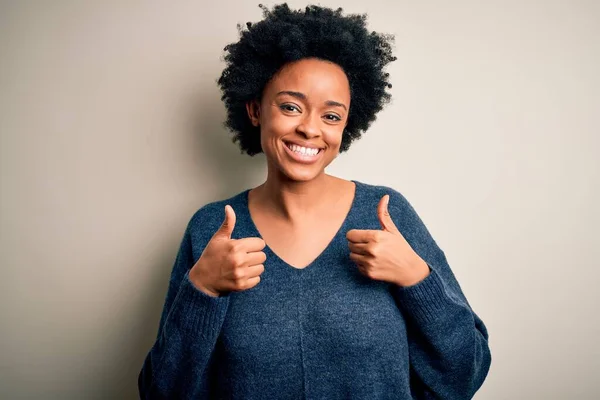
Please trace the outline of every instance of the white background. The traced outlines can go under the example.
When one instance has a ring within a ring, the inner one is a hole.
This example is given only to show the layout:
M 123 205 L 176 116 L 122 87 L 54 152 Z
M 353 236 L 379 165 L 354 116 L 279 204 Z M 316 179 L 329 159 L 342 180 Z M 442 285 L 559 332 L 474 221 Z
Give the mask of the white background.
M 220 59 L 225 45 L 238 39 L 236 24 L 263 19 L 257 1 L 14 1 L 0 3 L 0 171 L 1 175 L 0 388 L 1 398 L 137 398 L 137 376 L 155 336 L 171 269 L 186 224 L 197 208 L 262 183 L 266 175 L 265 156 L 243 156 L 221 124 L 226 116 L 216 81 L 224 65 Z M 368 13 L 369 30 L 396 34 L 395 62 L 389 65 L 394 101 L 384 109 L 367 133 L 327 169 L 331 175 L 394 187 L 409 199 L 445 253 L 471 305 L 489 328 L 492 368 L 476 399 L 591 399 L 600 397 L 599 294 L 599 184 L 600 3 L 595 1 L 346 1 L 320 3 L 354 13 Z M 307 3 L 291 1 L 292 8 L 303 8 Z

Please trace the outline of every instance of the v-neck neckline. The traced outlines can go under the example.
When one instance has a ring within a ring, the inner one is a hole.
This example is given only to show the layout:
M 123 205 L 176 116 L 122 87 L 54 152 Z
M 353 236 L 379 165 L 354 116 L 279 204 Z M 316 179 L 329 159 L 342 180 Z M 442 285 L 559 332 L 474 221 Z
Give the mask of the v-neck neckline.
M 274 252 L 265 240 L 265 247 L 263 250 L 267 256 L 267 259 L 272 258 L 292 270 L 295 270 L 299 272 L 310 269 L 313 265 L 317 263 L 329 252 L 332 245 L 345 230 L 348 224 L 348 221 L 357 206 L 357 200 L 360 194 L 360 182 L 353 180 L 349 180 L 355 184 L 355 189 L 354 194 L 349 211 L 347 213 L 342 223 L 323 251 L 316 256 L 309 264 L 301 268 L 296 267 L 290 264 Z M 264 240 L 261 234 L 253 220 L 249 208 L 249 193 L 251 189 L 247 189 L 242 193 L 243 207 L 243 216 L 250 227 L 253 235 Z

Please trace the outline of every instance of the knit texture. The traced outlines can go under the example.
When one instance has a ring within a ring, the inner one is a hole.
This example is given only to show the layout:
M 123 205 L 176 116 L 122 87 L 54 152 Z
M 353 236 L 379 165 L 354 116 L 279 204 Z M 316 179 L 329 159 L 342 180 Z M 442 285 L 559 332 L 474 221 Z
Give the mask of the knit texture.
M 372 185 L 353 180 L 357 188 L 351 208 L 342 225 L 328 246 L 313 262 L 303 269 L 294 268 L 280 258 L 267 246 L 263 249 L 267 257 L 260 283 L 251 289 L 214 298 L 195 288 L 189 279 L 189 272 L 224 219 L 224 205 L 230 204 L 236 212 L 236 224 L 231 238 L 261 237 L 248 211 L 248 189 L 228 199 L 207 204 L 194 213 L 187 226 L 173 267 L 157 337 L 145 360 L 138 379 L 141 399 L 171 398 L 181 399 L 470 399 L 481 386 L 490 368 L 491 357 L 486 326 L 470 306 L 447 262 L 446 257 L 406 198 L 391 187 Z M 361 274 L 351 259 L 346 234 L 350 229 L 381 229 L 377 214 L 377 204 L 386 193 L 390 195 L 388 209 L 395 225 L 413 249 L 430 266 L 430 275 L 413 286 L 403 287 L 369 278 Z

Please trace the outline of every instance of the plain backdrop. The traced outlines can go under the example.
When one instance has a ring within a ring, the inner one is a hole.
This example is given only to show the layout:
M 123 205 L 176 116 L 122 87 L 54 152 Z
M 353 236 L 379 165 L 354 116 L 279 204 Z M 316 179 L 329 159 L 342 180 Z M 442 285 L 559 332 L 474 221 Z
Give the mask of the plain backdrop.
M 0 4 L 0 166 L 1 170 L 0 397 L 4 399 L 136 399 L 137 375 L 155 338 L 173 261 L 188 220 L 199 207 L 263 183 L 266 176 L 265 155 L 243 156 L 222 124 L 225 114 L 216 81 L 223 67 L 223 46 L 238 39 L 237 24 L 263 19 L 257 1 L 13 1 Z M 395 54 L 399 58 L 389 66 L 393 98 L 361 140 L 334 161 L 326 171 L 339 177 L 395 187 L 411 202 L 446 255 L 470 303 L 488 327 L 492 354 L 491 372 L 475 399 L 596 399 L 600 397 L 599 247 L 599 222 L 600 3 L 595 1 L 429 1 L 341 0 L 318 3 L 353 13 L 368 13 L 368 29 L 396 35 Z M 307 3 L 291 0 L 292 8 L 303 8 Z

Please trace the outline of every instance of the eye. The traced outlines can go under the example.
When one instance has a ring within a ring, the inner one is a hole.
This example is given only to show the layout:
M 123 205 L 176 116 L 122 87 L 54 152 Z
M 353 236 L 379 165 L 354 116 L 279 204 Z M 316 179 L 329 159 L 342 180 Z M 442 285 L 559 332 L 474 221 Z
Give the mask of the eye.
M 333 117 L 333 119 L 331 119 L 327 118 L 331 121 L 341 121 L 341 118 L 334 114 L 327 114 L 326 117 Z
M 291 104 L 284 104 L 280 106 L 280 110 L 281 109 L 285 111 L 293 111 L 295 109 L 299 111 L 301 111 L 295 105 Z

